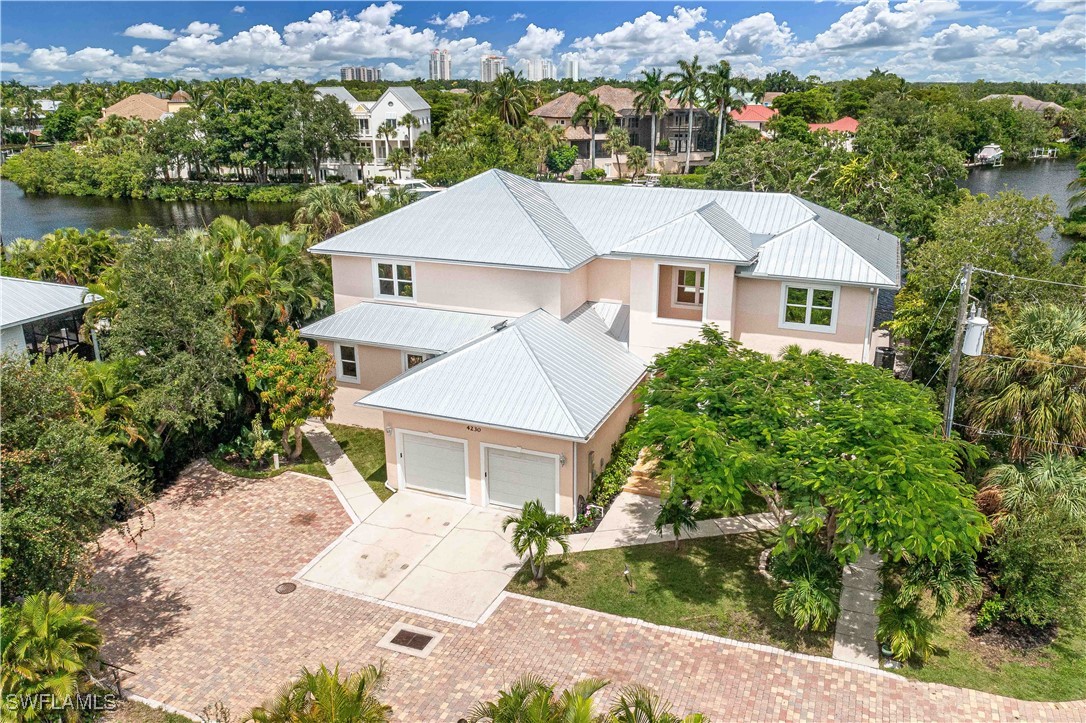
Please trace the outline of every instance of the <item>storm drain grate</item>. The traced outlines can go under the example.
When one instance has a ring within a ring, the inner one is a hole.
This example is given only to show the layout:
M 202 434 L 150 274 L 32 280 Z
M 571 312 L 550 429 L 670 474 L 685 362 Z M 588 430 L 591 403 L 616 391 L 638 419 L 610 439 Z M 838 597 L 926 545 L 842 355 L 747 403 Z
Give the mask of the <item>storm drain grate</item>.
M 426 629 L 403 623 L 396 623 L 385 635 L 381 641 L 377 643 L 377 647 L 418 657 L 427 658 L 444 635 L 436 631 Z
M 296 590 L 296 585 L 291 582 L 285 582 L 278 585 L 275 589 L 276 593 L 283 595 L 291 593 Z

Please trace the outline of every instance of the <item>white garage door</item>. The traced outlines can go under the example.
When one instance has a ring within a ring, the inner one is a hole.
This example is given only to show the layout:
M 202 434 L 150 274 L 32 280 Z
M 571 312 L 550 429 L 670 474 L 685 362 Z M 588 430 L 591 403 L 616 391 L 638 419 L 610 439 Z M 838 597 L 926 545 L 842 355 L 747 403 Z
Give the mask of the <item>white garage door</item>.
M 409 487 L 456 496 L 462 498 L 466 496 L 465 441 L 453 440 L 418 435 L 404 432 L 401 437 L 401 459 L 405 484 Z
M 494 504 L 520 509 L 526 501 L 538 499 L 549 512 L 555 512 L 558 471 L 557 460 L 554 456 L 492 448 L 487 448 L 487 477 L 489 501 Z

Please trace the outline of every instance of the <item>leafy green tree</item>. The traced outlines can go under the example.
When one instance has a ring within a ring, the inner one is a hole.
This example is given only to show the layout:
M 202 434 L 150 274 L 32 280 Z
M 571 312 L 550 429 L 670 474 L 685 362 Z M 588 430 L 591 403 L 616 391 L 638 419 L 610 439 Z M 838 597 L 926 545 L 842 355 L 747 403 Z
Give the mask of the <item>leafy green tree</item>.
M 0 636 L 0 658 L 3 662 L 0 677 L 0 692 L 5 696 L 4 721 L 27 721 L 80 720 L 75 706 L 64 711 L 46 707 L 42 701 L 49 695 L 59 705 L 73 703 L 76 695 L 88 691 L 91 685 L 84 672 L 96 659 L 102 640 L 92 606 L 68 603 L 60 593 L 39 592 L 28 596 L 18 605 L 3 608 Z M 8 696 L 37 702 L 14 709 Z
M 694 108 L 700 104 L 700 100 L 703 94 L 703 69 L 696 54 L 691 61 L 681 59 L 677 62 L 679 70 L 669 74 L 666 79 L 672 84 L 671 97 L 682 107 L 686 107 L 688 112 L 686 154 L 684 173 L 689 174 L 692 147 L 694 143 Z
M 808 123 L 830 122 L 836 119 L 836 111 L 833 94 L 829 89 L 823 86 L 818 86 L 805 91 L 787 93 L 774 99 L 773 105 L 782 115 L 798 117 Z
M 649 169 L 656 169 L 655 154 L 658 140 L 657 127 L 657 118 L 668 109 L 666 84 L 659 69 L 654 68 L 650 71 L 642 71 L 642 77 L 635 85 L 636 94 L 634 99 L 635 111 L 640 115 L 649 115 L 651 119 Z
M 311 347 L 299 337 L 297 330 L 289 329 L 285 332 L 277 333 L 274 341 L 258 340 L 254 342 L 253 351 L 245 364 L 245 373 L 250 389 L 258 392 L 274 428 L 281 432 L 284 453 L 294 460 L 301 456 L 303 437 L 301 427 L 309 418 L 325 419 L 331 416 L 333 409 L 332 401 L 335 389 L 332 372 L 334 361 L 328 351 L 322 346 Z M 292 435 L 295 441 L 293 451 L 290 446 Z
M 42 124 L 42 135 L 44 140 L 54 143 L 75 141 L 78 137 L 78 122 L 82 116 L 74 105 L 67 103 L 62 103 L 56 110 L 46 116 Z
M 593 715 L 593 696 L 610 683 L 605 680 L 591 677 L 577 682 L 570 689 L 557 693 L 554 686 L 537 675 L 527 674 L 513 681 L 508 689 L 499 691 L 497 698 L 490 701 L 481 701 L 473 707 L 466 719 L 472 723 L 526 723 L 530 721 L 562 721 L 568 723 L 592 723 L 603 719 Z
M 589 94 L 578 105 L 571 119 L 571 123 L 575 125 L 584 123 L 589 137 L 590 168 L 595 168 L 596 150 L 596 143 L 595 136 L 598 128 L 602 126 L 609 127 L 615 120 L 615 110 L 600 100 L 598 96 Z
M 767 131 L 776 139 L 781 140 L 786 139 L 810 144 L 814 139 L 806 121 L 799 117 L 786 115 L 776 115 L 766 125 Z
M 1078 305 L 1028 305 L 1014 312 L 1007 325 L 1001 325 L 991 332 L 987 345 L 992 357 L 979 357 L 967 360 L 962 378 L 967 391 L 964 413 L 971 430 L 993 430 L 998 434 L 1007 434 L 1006 445 L 999 445 L 1000 437 L 990 441 L 1005 449 L 1011 460 L 1022 461 L 1037 452 L 1059 452 L 1068 449 L 1062 445 L 1086 446 L 1086 297 L 1080 293 Z
M 338 665 L 331 670 L 322 664 L 315 672 L 303 667 L 297 679 L 285 685 L 273 699 L 252 710 L 247 720 L 257 723 L 384 723 L 391 720 L 392 708 L 380 702 L 379 697 L 386 682 L 386 674 L 382 666 L 370 665 L 341 679 Z
M 503 532 L 512 526 L 513 530 L 511 543 L 515 553 L 528 561 L 535 581 L 542 580 L 545 574 L 545 564 L 549 546 L 553 543 L 560 547 L 563 555 L 569 553 L 568 532 L 568 520 L 561 515 L 548 513 L 539 500 L 532 500 L 524 503 L 520 514 L 507 516 L 502 523 Z
M 138 503 L 144 492 L 135 469 L 124 461 L 80 403 L 83 363 L 65 355 L 30 360 L 21 354 L 0 356 L 0 400 L 4 415 L 3 437 L 4 483 L 0 491 L 5 576 L 2 590 L 4 602 L 41 591 L 67 591 L 87 574 L 88 546 L 105 530 L 119 525 L 113 514 L 119 505 Z
M 576 161 L 577 157 L 577 149 L 573 146 L 566 145 L 555 149 L 548 153 L 546 161 L 547 168 L 554 174 L 561 176 L 567 173 L 572 167 Z
M 195 427 L 213 427 L 234 403 L 233 380 L 240 368 L 231 343 L 231 327 L 224 308 L 218 303 L 214 280 L 202 264 L 199 243 L 189 235 L 157 239 L 147 232 L 138 232 L 116 266 L 120 295 L 105 348 L 114 357 L 136 359 L 132 380 L 142 387 L 135 413 L 165 444 L 172 434 L 185 434 Z

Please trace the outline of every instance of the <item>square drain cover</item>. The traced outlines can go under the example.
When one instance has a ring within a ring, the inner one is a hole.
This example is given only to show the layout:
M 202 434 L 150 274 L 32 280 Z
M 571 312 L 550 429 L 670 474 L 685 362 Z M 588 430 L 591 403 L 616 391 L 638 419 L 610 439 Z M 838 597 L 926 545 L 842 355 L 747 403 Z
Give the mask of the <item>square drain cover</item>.
M 434 648 L 443 637 L 442 633 L 403 623 L 396 623 L 377 644 L 377 647 L 423 658 L 428 657 Z

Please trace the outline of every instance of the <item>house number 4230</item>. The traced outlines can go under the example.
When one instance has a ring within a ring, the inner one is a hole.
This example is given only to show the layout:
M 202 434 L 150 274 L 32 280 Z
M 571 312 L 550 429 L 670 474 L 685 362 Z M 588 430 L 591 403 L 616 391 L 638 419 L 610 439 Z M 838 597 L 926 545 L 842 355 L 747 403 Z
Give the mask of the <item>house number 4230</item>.
M 469 425 L 466 427 L 468 431 L 473 432 L 482 432 L 481 427 L 473 426 Z

